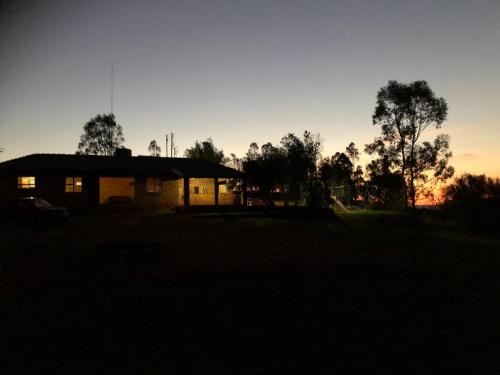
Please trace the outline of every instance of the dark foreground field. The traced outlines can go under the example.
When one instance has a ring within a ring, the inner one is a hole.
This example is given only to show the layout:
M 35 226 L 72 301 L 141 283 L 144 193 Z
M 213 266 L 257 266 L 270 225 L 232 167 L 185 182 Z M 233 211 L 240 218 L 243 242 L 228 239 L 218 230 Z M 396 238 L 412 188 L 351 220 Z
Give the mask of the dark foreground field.
M 62 227 L 23 227 L 14 224 L 0 228 L 0 374 L 112 374 L 223 373 L 246 374 L 277 373 L 358 373 L 439 374 L 500 374 L 500 247 L 498 241 L 446 230 L 435 223 L 415 222 L 406 216 L 376 215 L 352 215 L 342 217 L 340 222 L 266 219 L 194 219 L 187 215 L 147 217 L 113 215 L 108 217 L 78 217 Z

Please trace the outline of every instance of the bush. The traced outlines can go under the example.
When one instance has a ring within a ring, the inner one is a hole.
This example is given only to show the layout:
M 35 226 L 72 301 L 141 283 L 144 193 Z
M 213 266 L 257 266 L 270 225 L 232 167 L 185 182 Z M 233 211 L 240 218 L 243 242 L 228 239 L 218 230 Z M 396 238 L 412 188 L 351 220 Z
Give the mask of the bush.
M 445 218 L 451 219 L 454 223 L 462 229 L 478 233 L 499 236 L 498 228 L 500 213 L 500 199 L 463 199 L 461 200 L 452 200 L 444 203 L 441 210 Z

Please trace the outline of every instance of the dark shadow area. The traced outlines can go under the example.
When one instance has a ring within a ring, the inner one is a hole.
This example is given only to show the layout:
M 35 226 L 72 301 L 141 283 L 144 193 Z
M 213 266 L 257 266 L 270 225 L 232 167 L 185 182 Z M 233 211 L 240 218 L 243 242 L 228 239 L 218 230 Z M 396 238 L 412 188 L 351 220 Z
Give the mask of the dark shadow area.
M 286 206 L 250 206 L 246 207 L 242 206 L 192 206 L 187 209 L 178 210 L 184 212 L 191 214 L 193 218 L 201 219 L 224 218 L 228 219 L 247 218 L 265 218 L 284 219 L 307 220 L 325 220 L 338 221 L 338 217 L 332 209 L 325 207 Z
M 193 220 L 190 215 L 170 215 L 133 219 L 119 215 L 102 218 L 96 215 L 77 217 L 64 227 L 54 227 L 42 232 L 16 225 L 1 230 L 0 279 L 0 330 L 1 372 L 10 374 L 19 373 L 102 374 L 186 372 L 207 373 L 355 373 L 359 372 L 427 374 L 432 373 L 494 373 L 500 365 L 500 324 L 498 318 L 500 291 L 498 242 L 479 241 L 474 237 L 450 237 L 448 233 L 407 225 L 407 216 L 385 215 L 385 219 L 366 214 L 340 217 L 346 226 L 330 221 L 257 219 L 241 220 Z
M 60 224 L 64 223 L 69 219 L 70 214 L 66 207 L 56 207 L 45 200 L 35 197 L 24 197 L 5 201 L 0 203 L 0 225 L 15 223 L 23 225 L 36 225 L 41 226 L 53 224 Z

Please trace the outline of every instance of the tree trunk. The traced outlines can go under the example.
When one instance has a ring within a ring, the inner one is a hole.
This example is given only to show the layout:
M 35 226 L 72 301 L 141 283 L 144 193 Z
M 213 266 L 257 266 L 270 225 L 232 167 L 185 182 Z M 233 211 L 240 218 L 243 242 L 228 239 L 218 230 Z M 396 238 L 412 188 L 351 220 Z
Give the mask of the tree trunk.
M 406 159 L 404 151 L 404 142 L 402 142 L 402 148 L 401 152 L 402 156 L 402 173 L 403 183 L 404 201 L 404 205 L 406 211 L 408 208 L 408 192 L 405 175 L 406 169 Z
M 414 136 L 413 135 L 411 142 L 411 146 L 410 155 L 411 159 L 410 168 L 410 191 L 411 207 L 414 212 L 416 208 L 416 196 L 414 178 L 415 180 L 415 171 L 414 171 L 416 163 L 415 152 L 415 146 L 416 140 Z
M 411 206 L 412 210 L 415 210 L 416 208 L 416 194 L 414 184 L 414 176 L 413 167 L 411 167 L 410 170 L 410 192 Z

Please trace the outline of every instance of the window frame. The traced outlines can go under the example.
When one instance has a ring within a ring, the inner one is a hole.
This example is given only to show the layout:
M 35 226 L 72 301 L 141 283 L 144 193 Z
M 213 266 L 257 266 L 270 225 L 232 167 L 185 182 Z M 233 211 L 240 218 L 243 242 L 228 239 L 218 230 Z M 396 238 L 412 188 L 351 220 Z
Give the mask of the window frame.
M 65 193 L 82 193 L 83 191 L 83 177 L 79 176 L 66 176 L 65 179 Z M 72 181 L 69 184 L 68 181 Z M 72 188 L 69 191 L 68 188 Z
M 146 193 L 149 194 L 161 194 L 162 192 L 162 178 L 160 177 L 147 177 L 146 180 Z M 150 190 L 150 187 L 152 187 L 152 190 Z
M 25 190 L 26 189 L 35 189 L 36 187 L 36 176 L 18 176 L 17 179 L 17 189 Z M 23 179 L 28 179 L 28 183 L 23 183 Z

